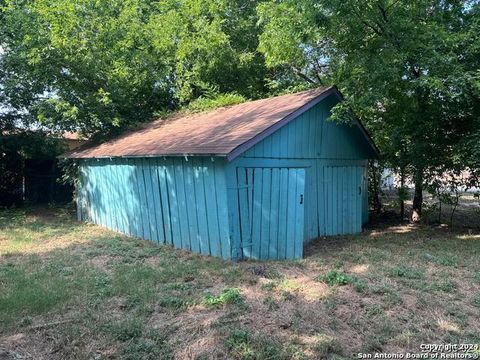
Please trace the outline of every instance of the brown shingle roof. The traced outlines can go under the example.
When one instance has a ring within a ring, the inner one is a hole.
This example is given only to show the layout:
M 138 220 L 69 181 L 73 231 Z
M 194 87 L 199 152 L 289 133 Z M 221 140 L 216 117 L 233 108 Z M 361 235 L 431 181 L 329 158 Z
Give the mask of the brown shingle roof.
M 157 120 L 145 125 L 142 129 L 127 133 L 117 138 L 99 145 L 71 152 L 65 156 L 73 158 L 120 157 L 186 155 L 210 155 L 225 156 L 233 158 L 273 132 L 333 92 L 339 92 L 333 87 L 325 87 L 302 92 L 253 101 L 200 113 Z

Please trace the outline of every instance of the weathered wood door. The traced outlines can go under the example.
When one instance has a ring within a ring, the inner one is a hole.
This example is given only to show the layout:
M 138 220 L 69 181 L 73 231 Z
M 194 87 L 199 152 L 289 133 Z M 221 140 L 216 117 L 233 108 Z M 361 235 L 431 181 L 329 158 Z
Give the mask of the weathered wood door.
M 240 167 L 237 170 L 241 246 L 243 257 L 257 259 L 294 259 L 303 257 L 304 217 L 304 204 L 305 170 L 301 168 L 262 168 Z
M 362 226 L 362 197 L 362 193 L 366 191 L 363 178 L 364 170 L 363 166 L 325 166 L 323 183 L 324 199 L 323 207 L 324 223 L 325 228 L 322 233 L 328 235 L 349 234 L 361 232 Z

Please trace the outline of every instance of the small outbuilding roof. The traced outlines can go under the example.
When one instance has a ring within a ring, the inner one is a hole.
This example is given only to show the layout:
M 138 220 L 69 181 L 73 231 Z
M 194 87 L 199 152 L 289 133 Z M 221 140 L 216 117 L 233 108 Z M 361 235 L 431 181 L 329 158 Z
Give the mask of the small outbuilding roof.
M 99 145 L 77 149 L 64 156 L 70 158 L 90 158 L 172 156 L 209 155 L 225 156 L 230 160 L 236 157 L 331 94 L 335 94 L 341 99 L 341 95 L 334 86 L 314 89 L 302 92 L 247 102 L 206 112 L 187 115 L 178 115 L 165 119 L 161 119 L 148 123 L 140 129 L 128 132 L 119 137 Z M 376 148 L 362 125 L 358 123 L 362 131 L 376 152 Z

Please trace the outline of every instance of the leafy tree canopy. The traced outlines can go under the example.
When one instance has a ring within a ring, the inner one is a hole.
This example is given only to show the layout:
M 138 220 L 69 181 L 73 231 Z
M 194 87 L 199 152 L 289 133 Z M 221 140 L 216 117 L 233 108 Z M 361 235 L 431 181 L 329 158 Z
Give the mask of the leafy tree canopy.
M 369 129 L 388 164 L 414 179 L 416 185 L 415 208 L 421 210 L 423 185 L 444 172 L 454 173 L 467 168 L 480 172 L 480 4 L 478 0 L 421 0 L 409 1 L 387 0 L 277 0 L 256 1 L 242 0 L 0 0 L 0 132 L 38 122 L 50 129 L 81 131 L 84 135 L 102 138 L 149 119 L 159 113 L 190 105 L 192 109 L 262 97 L 269 94 L 323 84 L 337 84 L 348 100 L 334 108 L 333 119 L 348 120 L 351 108 L 359 115 Z
M 88 135 L 108 135 L 141 121 L 149 120 L 156 112 L 174 109 L 201 96 L 213 97 L 217 94 L 233 92 L 247 98 L 263 97 L 268 90 L 268 76 L 274 71 L 265 67 L 262 55 L 257 51 L 258 35 L 256 4 L 250 1 L 216 0 L 153 1 L 139 0 L 5 0 L 2 8 L 0 29 L 2 54 L 0 62 L 1 100 L 9 114 L 29 122 L 38 120 L 49 128 L 74 131 L 79 130 Z
M 468 166 L 478 169 L 478 157 L 480 118 L 480 6 L 478 1 L 436 0 L 398 1 L 394 0 L 285 0 L 265 2 L 257 7 L 264 30 L 260 37 L 260 50 L 265 54 L 268 66 L 287 65 L 304 80 L 311 83 L 336 83 L 346 96 L 347 101 L 335 108 L 334 117 L 344 118 L 350 107 L 364 120 L 389 165 L 401 169 L 414 178 L 416 185 L 416 207 L 421 210 L 421 186 L 431 175 L 447 171 L 458 171 Z

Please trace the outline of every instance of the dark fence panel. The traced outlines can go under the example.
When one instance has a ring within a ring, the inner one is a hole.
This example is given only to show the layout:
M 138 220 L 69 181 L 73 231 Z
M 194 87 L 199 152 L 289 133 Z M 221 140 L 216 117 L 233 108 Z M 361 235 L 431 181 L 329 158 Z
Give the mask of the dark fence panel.
M 56 160 L 39 160 L 33 159 L 25 161 L 25 184 L 24 199 L 29 203 L 35 204 L 56 203 L 67 203 L 72 200 L 73 192 L 73 187 L 70 185 L 61 184 L 58 180 L 61 178 L 62 172 Z

